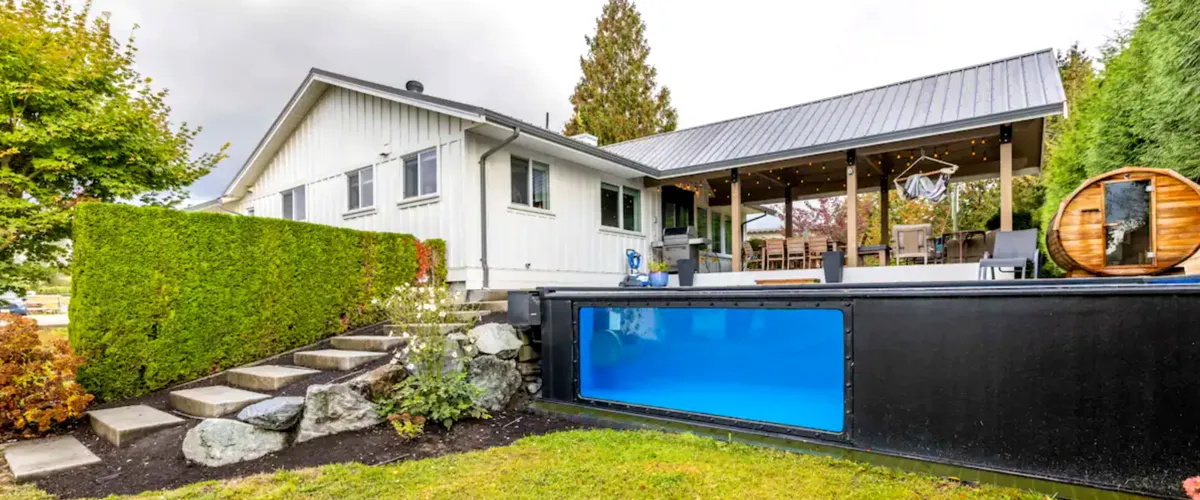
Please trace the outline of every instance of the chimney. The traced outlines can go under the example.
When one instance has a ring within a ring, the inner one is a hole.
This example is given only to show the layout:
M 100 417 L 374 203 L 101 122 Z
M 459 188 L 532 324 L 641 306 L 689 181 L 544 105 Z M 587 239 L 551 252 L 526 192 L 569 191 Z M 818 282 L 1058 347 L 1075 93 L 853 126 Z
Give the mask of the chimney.
M 423 93 L 423 87 L 422 83 L 416 80 L 409 80 L 405 86 L 406 90 L 417 93 Z
M 586 133 L 583 133 L 571 136 L 567 136 L 573 139 L 590 145 L 598 148 L 598 139 L 596 136 Z

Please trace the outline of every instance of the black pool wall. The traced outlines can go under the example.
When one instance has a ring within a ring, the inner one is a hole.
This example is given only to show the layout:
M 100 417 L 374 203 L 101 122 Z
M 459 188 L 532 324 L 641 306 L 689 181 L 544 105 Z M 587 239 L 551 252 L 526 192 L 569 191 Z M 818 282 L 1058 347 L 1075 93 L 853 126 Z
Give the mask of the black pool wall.
M 579 398 L 575 314 L 583 305 L 678 307 L 699 307 L 719 302 L 766 307 L 807 307 L 834 302 L 850 313 L 847 381 L 847 427 L 839 434 L 792 432 L 859 449 L 1131 492 L 1179 497 L 1181 480 L 1200 472 L 1200 287 L 1190 285 L 1088 281 L 1032 281 L 1022 286 L 962 284 L 891 288 L 853 287 L 702 289 L 660 291 L 541 289 L 544 399 L 581 404 L 603 404 Z M 781 325 L 780 335 L 793 334 L 805 325 Z M 712 420 L 703 415 L 683 415 L 701 422 Z M 741 422 L 742 427 L 761 428 L 758 422 Z M 633 408 L 654 415 L 661 409 Z

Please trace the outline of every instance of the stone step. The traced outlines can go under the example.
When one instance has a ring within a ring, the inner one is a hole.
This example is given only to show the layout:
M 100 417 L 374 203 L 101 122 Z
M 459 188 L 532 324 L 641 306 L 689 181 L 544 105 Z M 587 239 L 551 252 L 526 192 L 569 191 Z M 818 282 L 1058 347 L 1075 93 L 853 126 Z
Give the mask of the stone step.
M 18 442 L 4 448 L 4 457 L 16 481 L 20 482 L 52 475 L 76 468 L 100 463 L 101 459 L 92 452 L 75 438 L 70 435 L 50 438 Z
M 507 300 L 493 300 L 491 301 L 484 301 L 465 304 L 464 305 L 463 309 L 470 310 L 482 310 L 491 313 L 496 312 L 500 313 L 507 312 L 508 305 Z
M 276 391 L 289 384 L 319 373 L 320 371 L 306 368 L 271 365 L 261 365 L 257 366 L 230 369 L 226 373 L 226 383 L 241 388 L 256 391 Z
M 496 301 L 506 301 L 508 296 L 509 290 L 504 290 L 489 289 L 485 290 L 467 290 L 466 297 L 467 302 Z
M 140 437 L 150 434 L 158 430 L 184 423 L 184 419 L 145 405 L 134 405 L 87 412 L 93 432 L 118 447 L 125 445 Z
M 415 324 L 393 325 L 388 325 L 387 330 L 390 335 L 399 337 L 403 332 L 415 333 L 432 329 L 436 329 L 442 334 L 448 334 L 457 331 L 464 331 L 468 325 L 464 323 L 445 323 L 443 324 Z
M 237 411 L 251 404 L 268 399 L 270 395 L 223 386 L 210 386 L 171 392 L 169 396 L 172 407 L 179 411 L 192 416 L 213 418 L 223 416 Z
M 386 352 L 402 343 L 402 339 L 398 337 L 386 336 L 341 336 L 332 338 L 332 346 L 336 349 L 340 350 L 361 351 Z
M 483 310 L 458 310 L 456 311 L 451 311 L 449 314 L 460 321 L 480 320 L 485 315 L 489 314 L 489 311 Z
M 307 351 L 295 353 L 293 357 L 294 364 L 321 370 L 331 370 L 348 371 L 388 355 L 387 353 L 330 349 L 325 350 Z

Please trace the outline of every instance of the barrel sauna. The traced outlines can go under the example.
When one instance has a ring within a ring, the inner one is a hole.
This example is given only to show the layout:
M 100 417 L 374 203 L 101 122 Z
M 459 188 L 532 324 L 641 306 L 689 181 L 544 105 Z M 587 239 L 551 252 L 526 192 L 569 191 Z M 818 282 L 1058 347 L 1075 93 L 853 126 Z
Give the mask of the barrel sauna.
M 1172 170 L 1137 167 L 1126 167 L 1088 179 L 1084 184 L 1063 200 L 1051 224 L 1045 241 L 1050 257 L 1071 276 L 1130 276 L 1159 274 L 1168 271 L 1189 258 L 1200 248 L 1200 186 Z

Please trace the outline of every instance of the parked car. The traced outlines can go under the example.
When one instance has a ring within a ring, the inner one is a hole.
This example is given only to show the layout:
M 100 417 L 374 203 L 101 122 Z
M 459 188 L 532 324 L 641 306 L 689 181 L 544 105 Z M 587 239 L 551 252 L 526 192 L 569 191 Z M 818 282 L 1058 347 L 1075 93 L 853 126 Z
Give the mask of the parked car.
M 23 316 L 28 315 L 29 311 L 28 308 L 22 299 L 18 298 L 11 298 L 5 297 L 0 299 L 0 313 L 9 313 Z

